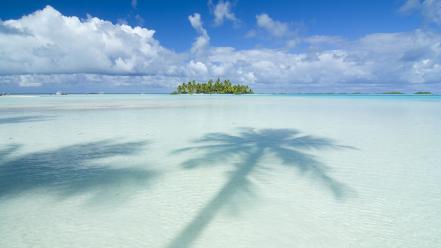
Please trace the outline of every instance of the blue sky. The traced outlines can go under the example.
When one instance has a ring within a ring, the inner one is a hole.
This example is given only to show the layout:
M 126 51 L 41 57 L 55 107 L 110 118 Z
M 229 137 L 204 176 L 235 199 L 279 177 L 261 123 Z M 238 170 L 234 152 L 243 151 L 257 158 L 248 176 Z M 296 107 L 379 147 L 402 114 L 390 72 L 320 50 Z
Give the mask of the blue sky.
M 0 91 L 19 92 L 51 92 L 57 90 L 76 92 L 102 91 L 109 92 L 169 92 L 179 82 L 190 79 L 203 80 L 219 77 L 250 85 L 259 92 L 377 92 L 388 90 L 416 91 L 421 90 L 441 91 L 441 0 L 343 1 L 315 0 L 305 1 L 214 1 L 148 1 L 144 0 L 110 1 L 43 1 L 2 1 L 0 12 L 0 55 Z

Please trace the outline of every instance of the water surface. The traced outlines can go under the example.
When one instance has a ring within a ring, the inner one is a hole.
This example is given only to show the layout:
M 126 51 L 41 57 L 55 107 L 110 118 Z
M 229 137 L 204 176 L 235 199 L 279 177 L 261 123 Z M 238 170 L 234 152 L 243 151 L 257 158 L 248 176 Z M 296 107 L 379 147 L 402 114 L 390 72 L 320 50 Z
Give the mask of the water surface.
M 0 247 L 437 247 L 441 242 L 441 114 L 441 96 L 317 95 L 187 96 L 155 95 L 82 95 L 44 96 L 31 97 L 7 96 L 0 99 Z

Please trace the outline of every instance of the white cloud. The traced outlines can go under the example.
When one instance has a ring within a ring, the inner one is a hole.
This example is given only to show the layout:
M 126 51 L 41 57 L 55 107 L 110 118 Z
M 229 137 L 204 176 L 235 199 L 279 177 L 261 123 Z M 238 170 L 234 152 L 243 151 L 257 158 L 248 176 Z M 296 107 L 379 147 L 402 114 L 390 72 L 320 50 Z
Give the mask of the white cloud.
M 199 36 L 198 36 L 193 44 L 191 51 L 194 53 L 199 53 L 203 51 L 204 49 L 208 47 L 210 38 L 209 37 L 203 25 L 200 14 L 198 13 L 193 13 L 195 14 L 189 16 L 188 18 L 192 27 L 198 32 Z
M 161 69 L 167 64 L 176 60 L 176 55 L 161 46 L 154 36 L 155 31 L 144 28 L 112 24 L 111 22 L 92 17 L 82 20 L 77 17 L 64 16 L 52 7 L 48 6 L 41 10 L 16 20 L 8 20 L 0 23 L 2 29 L 11 30 L 7 32 L 0 31 L 0 74 L 41 73 L 88 73 L 121 74 L 150 73 L 161 73 Z
M 305 42 L 311 45 L 318 46 L 326 44 L 335 45 L 336 45 L 340 44 L 346 41 L 342 38 L 338 36 L 334 36 L 318 35 L 314 35 L 312 36 L 306 37 L 302 40 Z
M 31 75 L 19 75 L 17 80 L 20 87 L 38 87 L 42 85 L 42 83 L 38 81 L 37 81 L 35 77 Z
M 278 21 L 271 18 L 268 14 L 264 13 L 262 14 L 256 15 L 256 21 L 257 29 L 254 29 L 245 34 L 247 38 L 254 37 L 262 38 L 273 41 L 274 44 L 282 45 L 285 49 L 290 49 L 295 47 L 302 42 L 301 38 L 299 34 L 300 30 L 300 25 L 298 24 Z
M 419 9 L 421 7 L 421 3 L 420 0 L 408 0 L 399 8 L 399 12 L 406 14 L 407 14 L 414 11 Z
M 440 26 L 441 26 L 441 1 L 439 0 L 425 0 L 422 4 L 422 8 L 423 14 L 427 20 L 428 20 Z
M 230 21 L 234 23 L 236 25 L 239 21 L 235 15 L 232 11 L 232 4 L 228 1 L 224 1 L 220 0 L 215 6 L 211 1 L 209 1 L 209 5 L 211 8 L 214 15 L 214 21 L 215 25 L 220 25 L 224 23 L 224 21 Z
M 400 84 L 425 82 L 430 83 L 437 83 L 441 76 L 436 74 L 441 72 L 441 36 L 438 34 L 420 30 L 414 32 L 404 33 L 386 33 L 372 34 L 353 41 L 347 41 L 335 44 L 336 48 L 331 50 L 322 49 L 311 52 L 294 53 L 275 49 L 261 49 L 239 50 L 232 48 L 211 48 L 205 62 L 209 74 L 215 76 L 220 75 L 249 83 L 290 86 L 294 87 L 298 84 L 319 85 L 323 87 L 339 84 L 347 87 L 361 82 L 393 87 L 400 87 Z M 329 38 L 315 37 L 316 40 L 329 42 Z
M 208 71 L 207 66 L 203 63 L 199 61 L 195 61 L 191 60 L 187 65 L 188 71 L 187 69 L 187 73 L 191 76 L 204 76 L 206 75 Z
M 408 0 L 399 8 L 399 12 L 406 14 L 412 13 L 413 12 L 420 11 L 426 21 L 433 23 L 437 25 L 441 26 L 441 0 Z
M 274 20 L 268 15 L 268 14 L 264 13 L 256 16 L 257 24 L 257 26 L 265 30 L 269 33 L 273 35 L 273 36 L 280 37 L 286 36 L 289 32 L 289 25 L 286 23 Z
M 182 76 L 158 75 L 114 75 L 92 74 L 86 74 L 76 73 L 74 74 L 37 74 L 15 75 L 6 75 L 0 76 L 0 86 L 4 87 L 17 85 L 21 87 L 34 87 L 44 86 L 52 88 L 56 90 L 66 87 L 71 87 L 80 86 L 80 90 L 84 86 L 97 86 L 100 88 L 110 88 L 122 86 L 135 86 L 133 87 L 146 86 L 160 88 L 173 88 L 182 78 Z M 87 91 L 87 87 L 81 90 L 83 91 Z
M 344 81 L 363 76 L 365 73 L 353 62 L 347 59 L 349 55 L 342 51 L 329 51 L 311 55 L 307 54 L 296 54 L 270 49 L 256 49 L 239 51 L 232 48 L 215 48 L 211 50 L 207 63 L 210 70 L 221 70 L 224 74 L 231 78 L 237 78 L 244 82 L 249 83 L 287 84 L 299 82 L 306 83 L 331 83 Z
M 179 82 L 192 79 L 201 80 L 219 77 L 265 89 L 285 89 L 310 91 L 317 88 L 319 92 L 329 89 L 339 89 L 344 92 L 353 89 L 371 91 L 384 88 L 395 89 L 418 87 L 438 87 L 441 80 L 441 35 L 435 31 L 421 30 L 399 33 L 380 33 L 370 34 L 355 40 L 347 40 L 333 36 L 310 36 L 295 41 L 314 46 L 314 49 L 305 49 L 294 52 L 289 50 L 257 48 L 251 49 L 237 49 L 233 47 L 210 47 L 208 34 L 198 13 L 188 17 L 191 25 L 199 34 L 190 51 L 178 54 L 163 47 L 154 37 L 154 31 L 146 28 L 115 24 L 107 21 L 92 17 L 82 20 L 77 17 L 64 16 L 53 8 L 47 7 L 42 10 L 15 20 L 0 21 L 0 84 L 1 88 L 22 87 L 57 87 L 61 85 L 75 87 L 134 87 L 139 86 L 172 88 Z M 268 15 L 261 24 L 262 27 L 276 27 L 276 35 L 282 35 L 287 41 L 297 38 L 284 33 L 291 33 L 290 28 L 277 27 L 284 23 L 273 20 Z

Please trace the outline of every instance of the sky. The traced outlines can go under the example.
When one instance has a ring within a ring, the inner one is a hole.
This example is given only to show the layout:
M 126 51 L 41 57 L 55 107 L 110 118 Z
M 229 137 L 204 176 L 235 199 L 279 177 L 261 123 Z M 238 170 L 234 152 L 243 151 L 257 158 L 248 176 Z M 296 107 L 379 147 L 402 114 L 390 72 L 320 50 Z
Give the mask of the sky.
M 266 93 L 327 92 L 381 92 L 395 90 L 406 92 L 424 91 L 441 92 L 441 0 L 373 0 L 369 1 L 331 0 L 286 1 L 278 0 L 234 0 L 230 1 L 204 0 L 185 1 L 159 0 L 90 1 L 82 0 L 46 1 L 31 0 L 3 0 L 0 4 L 0 92 L 23 93 L 51 93 L 59 90 L 69 92 L 148 93 L 171 92 L 178 84 L 188 80 L 229 79 L 234 82 L 249 85 L 257 92 Z

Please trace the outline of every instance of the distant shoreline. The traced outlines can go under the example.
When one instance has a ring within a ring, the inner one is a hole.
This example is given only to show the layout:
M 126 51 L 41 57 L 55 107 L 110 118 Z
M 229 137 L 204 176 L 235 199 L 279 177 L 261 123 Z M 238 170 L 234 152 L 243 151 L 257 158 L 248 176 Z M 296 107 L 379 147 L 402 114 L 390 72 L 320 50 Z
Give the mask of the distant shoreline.
M 208 94 L 204 93 L 182 94 L 171 94 L 166 92 L 162 93 L 135 93 L 131 92 L 105 93 L 88 93 L 76 92 L 68 93 L 65 95 L 57 95 L 54 93 L 41 92 L 37 93 L 10 93 L 2 95 L 0 97 L 15 96 L 21 96 L 26 97 L 43 95 L 46 96 L 54 96 L 63 97 L 71 95 L 92 95 L 96 96 L 103 95 L 162 95 L 185 96 L 243 96 L 248 95 L 246 96 L 272 95 L 337 95 L 360 96 L 398 96 L 419 96 L 424 97 L 437 96 L 441 96 L 441 93 L 422 94 L 412 93 L 314 93 L 310 92 L 306 93 L 270 93 L 264 93 L 242 94 Z

